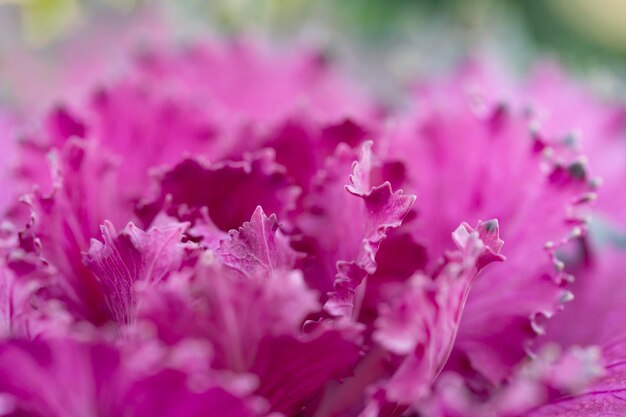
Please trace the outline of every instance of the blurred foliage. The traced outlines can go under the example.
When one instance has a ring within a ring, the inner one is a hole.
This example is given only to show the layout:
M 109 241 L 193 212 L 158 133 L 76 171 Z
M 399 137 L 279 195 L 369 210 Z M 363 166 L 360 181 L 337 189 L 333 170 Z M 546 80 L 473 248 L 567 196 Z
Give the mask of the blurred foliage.
M 618 64 L 622 67 L 626 62 L 626 3 L 622 0 L 596 0 L 592 2 L 587 0 L 552 0 L 545 2 L 516 2 L 527 28 L 527 32 L 542 50 L 554 53 L 563 61 L 575 65 Z
M 385 94 L 392 94 L 393 88 L 386 83 L 407 81 L 416 74 L 441 70 L 470 52 L 493 53 L 503 58 L 514 67 L 521 68 L 534 60 L 537 54 L 550 56 L 583 73 L 600 69 L 620 76 L 626 69 L 626 0 L 556 0 L 534 1 L 503 0 L 118 0 L 0 0 L 0 45 L 3 37 L 2 18 L 3 9 L 10 8 L 21 17 L 22 38 L 32 47 L 57 42 L 72 35 L 77 27 L 85 27 L 114 14 L 129 16 L 143 8 L 156 7 L 182 31 L 211 31 L 227 35 L 245 34 L 289 41 L 309 41 L 322 46 L 329 55 L 338 55 L 352 67 L 352 73 L 376 79 L 373 85 Z M 381 79 L 381 74 L 389 75 L 396 80 Z
M 26 44 L 36 47 L 41 47 L 72 34 L 74 29 L 87 17 L 85 13 L 93 9 L 99 9 L 103 6 L 117 8 L 121 10 L 128 11 L 137 4 L 137 0 L 0 0 L 0 13 L 2 6 L 18 8 L 21 21 L 22 36 Z M 97 16 L 90 16 L 96 19 Z
M 25 35 L 29 43 L 38 45 L 46 43 L 49 39 L 57 37 L 71 30 L 79 15 L 79 6 L 77 0 L 30 0 L 28 1 L 22 1 L 22 16 Z
M 408 25 L 428 24 L 434 20 L 442 20 L 454 27 L 480 31 L 499 24 L 504 14 L 508 20 L 512 16 L 520 21 L 530 39 L 540 48 L 558 54 L 568 60 L 585 59 L 592 57 L 626 59 L 626 2 L 622 0 L 558 0 L 536 1 L 502 0 L 264 0 L 166 0 L 161 2 L 169 7 L 177 9 L 191 19 L 200 19 L 220 25 L 225 32 L 264 28 L 269 31 L 294 30 L 313 20 L 331 20 L 339 30 L 351 31 L 368 39 L 387 37 Z M 139 0 L 0 0 L 0 4 L 19 5 L 26 39 L 36 44 L 55 39 L 69 32 L 82 15 L 81 11 L 107 6 L 128 11 L 138 4 Z
M 394 31 L 399 23 L 410 19 L 417 23 L 434 19 L 445 19 L 452 26 L 463 27 L 480 31 L 498 25 L 498 21 L 510 22 L 512 17 L 517 21 L 533 44 L 539 51 L 551 53 L 570 63 L 577 64 L 587 61 L 606 60 L 626 62 L 626 0 L 556 0 L 540 1 L 494 0 L 344 0 L 335 3 L 347 21 L 359 29 L 363 34 L 373 36 L 382 35 Z

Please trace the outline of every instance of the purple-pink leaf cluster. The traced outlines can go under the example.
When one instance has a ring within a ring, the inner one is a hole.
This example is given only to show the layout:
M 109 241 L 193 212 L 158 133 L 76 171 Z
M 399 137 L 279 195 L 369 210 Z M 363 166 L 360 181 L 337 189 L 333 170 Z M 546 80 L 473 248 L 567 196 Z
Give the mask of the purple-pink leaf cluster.
M 310 50 L 273 51 L 248 42 L 202 42 L 191 45 L 143 47 L 116 75 L 80 87 L 86 94 L 59 102 L 42 118 L 2 107 L 0 116 L 2 211 L 0 226 L 0 417 L 154 416 L 191 417 L 489 417 L 616 416 L 626 414 L 626 299 L 625 252 L 626 105 L 602 99 L 554 65 L 540 66 L 524 80 L 515 79 L 487 62 L 470 62 L 446 77 L 423 80 L 406 94 L 411 104 L 397 110 L 378 102 L 321 55 Z

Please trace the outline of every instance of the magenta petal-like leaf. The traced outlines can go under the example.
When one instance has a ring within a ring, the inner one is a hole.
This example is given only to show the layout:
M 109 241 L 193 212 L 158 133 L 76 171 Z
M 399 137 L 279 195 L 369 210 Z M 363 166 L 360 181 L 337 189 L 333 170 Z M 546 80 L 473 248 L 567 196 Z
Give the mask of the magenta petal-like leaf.
M 133 311 L 135 304 L 134 285 L 138 283 L 147 284 L 154 284 L 164 279 L 179 268 L 183 259 L 184 249 L 181 240 L 186 225 L 180 224 L 161 229 L 151 229 L 145 232 L 130 222 L 119 234 L 111 223 L 106 222 L 102 227 L 102 242 L 96 239 L 92 240 L 90 248 L 85 258 L 85 263 L 97 276 L 108 308 L 114 320 L 120 324 L 127 324 L 132 321 Z
M 408 404 L 426 395 L 435 379 L 444 367 L 452 349 L 465 305 L 470 289 L 478 274 L 488 263 L 505 259 L 499 253 L 503 243 L 499 238 L 498 222 L 494 220 L 480 222 L 475 230 L 464 223 L 452 234 L 458 250 L 447 254 L 445 263 L 439 267 L 435 276 L 431 277 L 418 273 L 404 285 L 397 284 L 388 302 L 381 305 L 374 338 L 378 344 L 394 354 L 405 358 L 388 382 L 384 385 L 387 397 L 390 401 Z
M 325 269 L 328 281 L 333 277 L 333 290 L 325 307 L 330 314 L 336 316 L 353 316 L 356 291 L 364 278 L 376 270 L 375 256 L 381 243 L 390 229 L 399 227 L 415 200 L 415 196 L 405 194 L 400 190 L 394 192 L 388 182 L 371 187 L 372 165 L 372 142 L 366 142 L 362 147 L 361 154 L 358 159 L 352 150 L 346 146 L 339 145 L 332 160 L 317 179 L 324 180 L 308 202 L 311 208 L 299 218 L 299 225 L 308 237 L 318 236 L 312 255 L 316 258 L 320 268 Z M 321 288 L 328 284 L 323 282 L 323 277 L 315 277 L 320 283 Z M 348 177 L 350 181 L 348 186 L 343 185 Z
M 249 220 L 257 206 L 261 206 L 270 213 L 275 213 L 282 218 L 293 208 L 299 189 L 292 185 L 287 177 L 283 167 L 275 163 L 273 151 L 267 150 L 254 155 L 250 155 L 242 161 L 230 161 L 213 164 L 207 164 L 197 159 L 186 159 L 161 174 L 158 191 L 155 196 L 143 202 L 140 206 L 138 212 L 145 224 L 150 224 L 158 212 L 165 206 L 170 214 L 177 216 L 182 220 L 193 221 L 200 216 L 199 211 L 205 207 L 212 222 L 223 231 L 239 228 L 244 222 Z
M 293 269 L 299 256 L 297 252 L 292 249 L 286 236 L 280 231 L 276 215 L 266 216 L 262 209 L 259 205 L 254 212 L 250 221 L 243 224 L 239 230 L 232 230 L 229 234 L 229 239 L 223 240 L 216 253 L 224 264 L 249 277 L 257 277 L 271 274 L 276 270 L 287 271 Z
M 33 341 L 15 340 L 0 342 L 0 395 L 2 399 L 2 412 L 10 416 L 55 417 L 82 417 L 90 415 L 109 416 L 131 415 L 137 417 L 146 417 L 155 415 L 188 417 L 199 416 L 258 417 L 264 409 L 249 399 L 245 393 L 241 394 L 221 384 L 215 377 L 202 386 L 190 387 L 189 376 L 179 369 L 167 368 L 165 363 L 145 374 L 139 363 L 129 363 L 123 352 L 105 343 L 95 342 L 81 342 L 68 339 L 54 339 L 45 341 Z

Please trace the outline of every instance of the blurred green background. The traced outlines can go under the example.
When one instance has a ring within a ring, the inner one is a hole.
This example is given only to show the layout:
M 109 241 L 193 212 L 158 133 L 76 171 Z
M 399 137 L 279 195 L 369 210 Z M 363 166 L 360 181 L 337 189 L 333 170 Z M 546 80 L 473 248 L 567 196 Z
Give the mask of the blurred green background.
M 272 39 L 277 42 L 296 42 L 314 44 L 330 56 L 341 60 L 357 75 L 366 79 L 380 94 L 393 95 L 398 91 L 394 86 L 407 82 L 422 74 L 441 71 L 472 55 L 493 55 L 511 67 L 523 70 L 539 57 L 556 59 L 584 78 L 611 84 L 623 83 L 626 66 L 626 0 L 557 0 L 535 1 L 504 0 L 183 0 L 142 1 L 138 0 L 0 0 L 0 75 L 3 66 L 11 65 L 6 58 L 16 45 L 33 54 L 48 54 L 63 43 L 80 38 L 94 26 L 109 25 L 116 28 L 134 25 L 140 15 L 157 12 L 181 37 L 207 32 L 224 36 L 246 36 Z
M 191 21 L 197 27 L 203 24 L 231 33 L 253 30 L 264 30 L 273 34 L 287 34 L 314 22 L 323 22 L 352 35 L 374 40 L 396 36 L 412 25 L 429 26 L 436 22 L 453 26 L 453 31 L 463 31 L 474 36 L 480 36 L 499 26 L 512 25 L 522 29 L 531 41 L 544 50 L 556 53 L 562 58 L 574 62 L 600 58 L 623 60 L 626 56 L 626 3 L 622 0 L 557 0 L 535 1 L 502 0 L 235 0 L 142 1 L 138 0 L 0 0 L 3 14 L 20 21 L 18 25 L 26 41 L 32 45 L 41 46 L 67 36 L 71 36 L 72 30 L 81 24 L 89 24 L 90 19 L 102 19 L 103 15 L 128 14 L 141 7 L 158 7 Z

